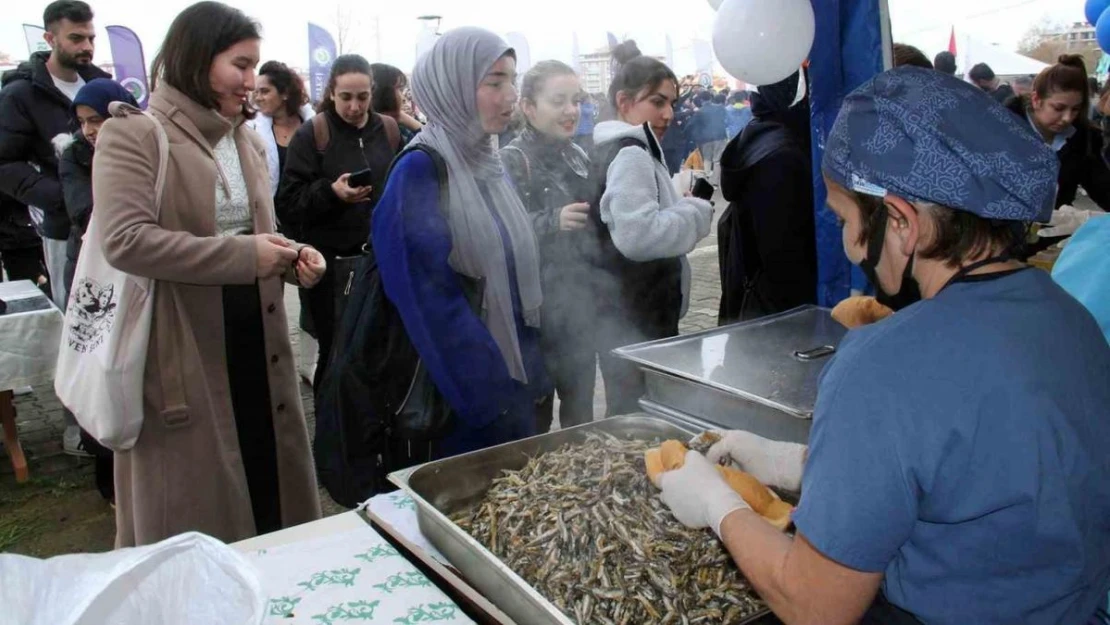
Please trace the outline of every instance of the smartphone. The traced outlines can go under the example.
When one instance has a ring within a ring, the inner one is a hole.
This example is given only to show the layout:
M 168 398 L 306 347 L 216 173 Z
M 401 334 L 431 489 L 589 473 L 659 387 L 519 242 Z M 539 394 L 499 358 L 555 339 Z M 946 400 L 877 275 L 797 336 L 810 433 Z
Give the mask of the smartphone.
M 713 185 L 703 178 L 698 178 L 693 186 L 692 195 L 700 199 L 708 201 L 712 199 L 715 191 Z
M 354 188 L 371 186 L 372 182 L 372 171 L 369 167 L 358 172 L 351 173 L 347 183 L 349 187 Z

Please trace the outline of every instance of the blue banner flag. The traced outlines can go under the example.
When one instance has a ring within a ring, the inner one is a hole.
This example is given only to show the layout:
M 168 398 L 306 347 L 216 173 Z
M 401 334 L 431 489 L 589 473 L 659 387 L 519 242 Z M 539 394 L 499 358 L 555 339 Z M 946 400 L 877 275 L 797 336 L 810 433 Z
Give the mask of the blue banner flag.
M 149 89 L 148 78 L 142 44 L 137 34 L 132 30 L 123 26 L 113 25 L 106 28 L 114 66 L 114 75 L 116 80 L 131 93 L 141 108 L 146 109 L 148 103 Z
M 324 95 L 332 65 L 337 55 L 335 42 L 331 34 L 325 29 L 317 25 L 308 23 L 309 51 L 310 96 L 313 103 L 319 102 Z

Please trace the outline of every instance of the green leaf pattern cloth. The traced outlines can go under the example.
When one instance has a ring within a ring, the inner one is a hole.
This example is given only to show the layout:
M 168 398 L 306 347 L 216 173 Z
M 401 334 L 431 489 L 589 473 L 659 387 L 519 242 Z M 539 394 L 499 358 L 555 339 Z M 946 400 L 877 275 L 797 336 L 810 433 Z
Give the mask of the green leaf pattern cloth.
M 259 570 L 260 580 L 268 598 L 265 625 L 367 625 L 373 623 L 409 625 L 428 624 L 455 625 L 473 622 L 441 591 L 392 546 L 368 526 L 339 534 L 245 554 Z
M 397 491 L 390 493 L 377 495 L 363 505 L 369 508 L 372 513 L 388 524 L 410 542 L 444 565 L 451 566 L 450 562 L 424 537 L 419 528 L 416 510 L 416 503 L 409 495 L 402 491 Z

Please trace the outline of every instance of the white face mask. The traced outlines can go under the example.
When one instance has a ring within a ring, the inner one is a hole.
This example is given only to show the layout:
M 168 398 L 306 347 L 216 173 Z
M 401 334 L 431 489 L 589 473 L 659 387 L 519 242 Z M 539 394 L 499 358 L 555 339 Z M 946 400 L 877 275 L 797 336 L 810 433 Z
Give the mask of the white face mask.
M 803 67 L 800 71 L 797 90 L 795 98 L 791 105 L 791 107 L 801 102 L 807 96 L 807 87 L 805 77 L 805 72 Z
M 804 78 L 805 74 L 804 68 L 800 68 L 800 74 L 796 94 L 794 99 L 790 106 L 793 107 L 802 101 L 807 96 L 807 86 Z M 759 93 L 759 88 L 754 85 L 748 85 L 747 90 L 752 93 Z

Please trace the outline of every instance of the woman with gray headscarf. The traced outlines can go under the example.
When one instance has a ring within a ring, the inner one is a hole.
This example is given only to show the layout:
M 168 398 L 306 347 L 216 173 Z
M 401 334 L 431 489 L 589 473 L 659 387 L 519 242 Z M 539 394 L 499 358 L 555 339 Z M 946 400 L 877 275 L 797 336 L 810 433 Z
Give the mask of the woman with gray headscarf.
M 490 138 L 508 127 L 517 100 L 515 52 L 497 35 L 475 27 L 448 31 L 417 64 L 412 81 L 415 99 L 429 122 L 396 162 L 372 219 L 372 241 L 386 295 L 397 309 L 408 334 L 436 386 L 455 412 L 456 422 L 450 435 L 440 444 L 436 455 L 447 456 L 526 437 L 535 432 L 535 401 L 550 392 L 539 346 L 539 321 L 542 302 L 537 245 L 532 226 L 519 199 L 509 183 Z M 435 162 L 424 149 L 440 155 L 447 169 L 447 195 L 441 199 Z M 479 284 L 480 313 L 473 312 L 464 284 Z

